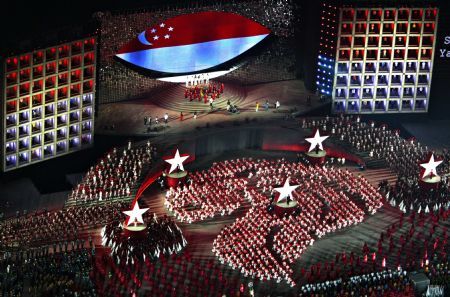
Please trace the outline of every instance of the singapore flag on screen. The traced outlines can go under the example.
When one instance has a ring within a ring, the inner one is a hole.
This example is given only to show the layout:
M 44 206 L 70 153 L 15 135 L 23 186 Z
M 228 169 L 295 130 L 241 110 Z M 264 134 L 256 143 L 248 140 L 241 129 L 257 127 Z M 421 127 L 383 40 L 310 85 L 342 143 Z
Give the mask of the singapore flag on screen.
M 177 16 L 163 21 L 148 28 L 120 49 L 116 56 L 129 63 L 142 68 L 160 72 L 173 73 L 189 73 L 204 70 L 221 64 L 232 59 L 248 50 L 257 44 L 271 33 L 268 29 L 256 22 L 234 13 L 210 11 Z

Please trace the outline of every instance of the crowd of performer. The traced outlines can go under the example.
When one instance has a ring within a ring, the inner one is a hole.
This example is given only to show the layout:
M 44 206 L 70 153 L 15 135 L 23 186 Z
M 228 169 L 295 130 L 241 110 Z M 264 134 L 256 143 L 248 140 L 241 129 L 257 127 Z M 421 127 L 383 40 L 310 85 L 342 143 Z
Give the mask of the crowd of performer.
M 69 201 L 80 202 L 94 202 L 119 198 L 130 197 L 141 175 L 143 167 L 150 165 L 152 159 L 157 149 L 148 142 L 146 144 L 133 147 L 132 143 L 129 141 L 127 146 L 121 150 L 114 148 L 98 161 L 96 165 L 91 167 L 81 182 L 74 188 L 69 196 Z
M 362 177 L 357 177 L 345 170 L 315 166 L 307 166 L 301 163 L 289 162 L 283 159 L 275 160 L 257 160 L 243 158 L 229 161 L 214 163 L 210 169 L 189 174 L 190 181 L 187 186 L 170 189 L 167 193 L 165 204 L 179 219 L 190 223 L 207 219 L 220 215 L 228 215 L 247 201 L 252 204 L 244 218 L 237 219 L 231 226 L 225 227 L 215 241 L 213 251 L 221 261 L 249 276 L 264 279 L 286 280 L 290 285 L 294 285 L 290 264 L 294 262 L 314 240 L 330 232 L 356 224 L 363 220 L 365 213 L 374 213 L 382 204 L 382 196 Z M 288 216 L 281 218 L 266 210 L 274 200 L 274 187 L 283 184 L 287 177 L 290 177 L 290 184 L 300 184 L 301 192 L 295 192 L 293 198 L 298 204 L 301 211 L 297 216 Z M 276 226 L 282 230 L 275 236 L 273 248 L 282 261 L 276 261 L 264 244 L 270 229 Z M 363 209 L 357 205 L 364 205 Z
M 224 91 L 224 84 L 210 81 L 208 83 L 191 85 L 187 86 L 184 93 L 184 98 L 190 101 L 197 101 L 201 102 L 202 100 L 205 104 L 209 103 L 213 103 L 217 99 L 219 99 L 221 95 Z
M 448 177 L 450 155 L 448 151 L 435 153 L 435 158 L 445 160 L 437 171 L 443 178 L 437 189 L 423 190 L 419 187 L 420 173 L 418 163 L 426 158 L 429 152 L 427 148 L 414 141 L 401 138 L 398 131 L 390 131 L 387 126 L 361 122 L 358 118 L 342 117 L 302 121 L 303 128 L 319 128 L 352 147 L 355 151 L 367 153 L 369 157 L 382 160 L 398 173 L 398 180 L 393 186 L 384 180 L 376 190 L 365 178 L 346 169 L 308 164 L 304 157 L 293 163 L 282 158 L 273 160 L 244 158 L 214 163 L 208 170 L 189 173 L 187 185 L 167 189 L 164 205 L 179 220 L 188 224 L 233 214 L 238 208 L 245 208 L 246 214 L 223 228 L 214 241 L 212 250 L 218 262 L 193 260 L 188 253 L 181 253 L 187 242 L 178 226 L 167 216 L 159 218 L 152 214 L 144 216 L 146 225 L 146 240 L 125 239 L 122 226 L 124 209 L 129 210 L 129 203 L 111 201 L 116 197 L 129 197 L 145 167 L 150 164 L 156 149 L 148 143 L 134 148 L 130 142 L 123 150 L 114 149 L 89 170 L 82 182 L 73 191 L 70 198 L 75 201 L 94 201 L 109 200 L 104 204 L 84 204 L 55 211 L 43 211 L 5 220 L 0 226 L 0 255 L 5 256 L 0 262 L 0 292 L 5 296 L 39 295 L 58 296 L 92 296 L 96 293 L 106 296 L 119 296 L 136 293 L 145 281 L 153 294 L 162 296 L 175 287 L 177 293 L 207 295 L 211 293 L 236 295 L 243 285 L 236 274 L 260 282 L 284 283 L 294 287 L 301 278 L 310 284 L 298 287 L 298 296 L 349 296 L 399 294 L 413 296 L 411 282 L 408 277 L 408 271 L 423 269 L 433 284 L 449 290 L 450 276 L 448 229 L 450 187 Z M 362 222 L 366 215 L 375 213 L 382 205 L 383 196 L 405 213 L 382 232 L 376 245 L 364 244 L 360 252 L 337 252 L 334 262 L 316 262 L 308 269 L 302 268 L 300 273 L 294 271 L 293 265 L 315 241 L 328 234 Z M 288 177 L 291 185 L 301 185 L 292 195 L 297 211 L 289 215 L 277 213 L 272 206 L 277 205 L 277 193 L 273 188 L 282 186 Z M 102 231 L 103 244 L 111 248 L 113 254 L 106 253 L 93 258 L 94 248 L 88 229 L 106 225 Z
M 448 183 L 450 182 L 447 177 L 444 177 L 441 182 L 437 186 L 437 188 L 425 189 L 421 187 L 418 183 L 413 180 L 405 178 L 398 178 L 398 179 L 395 185 L 391 185 L 386 181 L 380 182 L 380 188 L 385 194 L 390 204 L 398 208 L 404 212 L 409 212 L 413 211 L 429 213 L 430 212 L 436 212 L 442 209 L 450 209 L 450 187 Z
M 318 261 L 309 267 L 301 268 L 301 278 L 310 283 L 329 281 L 370 273 L 381 270 L 389 269 L 410 271 L 425 270 L 431 271 L 432 267 L 448 261 L 448 251 L 450 247 L 448 240 L 448 228 L 446 224 L 450 215 L 450 211 L 441 210 L 436 214 L 432 213 L 426 214 L 422 212 L 418 215 L 414 212 L 407 217 L 403 215 L 385 228 L 379 235 L 378 239 L 369 243 L 365 242 L 360 249 L 345 250 L 336 254 L 334 259 L 332 258 L 325 262 Z
M 123 222 L 118 218 L 105 226 L 102 230 L 102 237 L 103 245 L 111 248 L 112 256 L 117 263 L 126 263 L 130 265 L 136 262 L 145 261 L 145 259 L 153 260 L 158 258 L 162 255 L 169 255 L 180 252 L 187 243 L 181 231 L 172 219 L 166 216 L 159 218 L 154 214 L 145 214 L 144 221 L 146 225 L 145 230 L 140 232 L 145 232 L 145 240 L 138 236 L 134 237 L 124 233 Z
M 370 158 L 382 160 L 388 166 L 398 174 L 398 180 L 397 184 L 390 188 L 390 196 L 393 204 L 400 207 L 404 211 L 423 211 L 437 209 L 441 207 L 448 209 L 450 206 L 450 180 L 447 175 L 450 170 L 450 153 L 445 149 L 440 152 L 433 152 L 436 160 L 443 160 L 442 164 L 437 167 L 437 172 L 441 177 L 441 182 L 438 188 L 430 192 L 422 191 L 424 195 L 420 195 L 420 191 L 421 167 L 418 165 L 428 161 L 430 150 L 413 139 L 405 139 L 401 137 L 398 130 L 389 130 L 385 124 L 378 125 L 373 122 L 368 123 L 360 121 L 359 117 L 342 116 L 340 117 L 328 117 L 320 119 L 304 119 L 300 122 L 303 128 L 318 128 L 325 132 L 350 145 L 355 151 L 367 153 Z

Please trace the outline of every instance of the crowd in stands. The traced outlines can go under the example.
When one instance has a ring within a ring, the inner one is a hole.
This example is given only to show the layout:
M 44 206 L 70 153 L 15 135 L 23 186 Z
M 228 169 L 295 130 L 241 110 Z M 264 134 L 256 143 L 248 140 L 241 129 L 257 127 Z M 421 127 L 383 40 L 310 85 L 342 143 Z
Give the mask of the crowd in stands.
M 140 236 L 132 236 L 124 233 L 123 223 L 118 219 L 114 220 L 102 228 L 102 237 L 103 245 L 111 248 L 111 255 L 117 263 L 126 263 L 130 265 L 136 262 L 141 262 L 147 259 L 153 260 L 159 258 L 160 255 L 169 255 L 180 252 L 182 248 L 186 246 L 187 242 L 179 228 L 172 219 L 166 216 L 159 218 L 154 214 L 149 216 L 146 212 L 144 219 L 146 226 L 145 230 L 139 232 L 145 232 L 144 239 Z
M 432 286 L 436 286 L 442 290 L 443 288 L 443 293 L 447 293 L 447 295 L 442 294 L 441 296 L 446 296 L 449 294 L 450 290 L 450 261 L 448 258 L 447 260 L 440 262 L 436 263 L 432 263 L 432 265 L 427 269 L 426 274 L 427 276 L 430 280 L 430 285 Z
M 382 160 L 388 166 L 398 174 L 398 181 L 396 185 L 387 185 L 390 198 L 391 203 L 399 207 L 404 211 L 434 211 L 443 206 L 447 210 L 450 206 L 450 180 L 447 175 L 450 170 L 450 153 L 445 149 L 441 152 L 433 152 L 436 160 L 443 160 L 441 165 L 437 167 L 437 173 L 443 178 L 438 188 L 432 191 L 420 191 L 421 168 L 418 164 L 427 162 L 430 150 L 413 139 L 407 140 L 401 137 L 398 130 L 389 130 L 385 124 L 377 125 L 373 122 L 368 123 L 360 121 L 359 117 L 354 118 L 350 116 L 328 117 L 320 119 L 304 119 L 300 122 L 303 128 L 319 128 L 323 131 L 348 144 L 356 151 L 367 153 L 370 158 Z
M 34 251 L 31 247 L 39 246 L 46 249 L 52 248 L 53 252 L 59 252 L 66 251 L 84 243 L 84 239 L 80 237 L 85 228 L 91 228 L 108 222 L 118 215 L 121 211 L 128 207 L 128 203 L 119 202 L 101 205 L 97 205 L 81 207 L 72 207 L 66 208 L 56 211 L 49 211 L 37 212 L 15 218 L 8 219 L 0 224 L 0 247 L 18 247 L 28 258 Z
M 366 275 L 354 276 L 345 281 L 341 279 L 333 281 L 327 281 L 322 283 L 312 284 L 308 284 L 302 287 L 298 296 L 328 296 L 332 297 L 347 296 L 402 296 L 406 297 L 409 296 L 413 297 L 414 293 L 413 286 L 406 272 L 407 271 L 395 271 L 387 270 L 385 271 L 372 273 Z
M 97 296 L 94 286 L 90 279 L 90 273 L 93 267 L 93 255 L 92 250 L 84 249 L 67 252 L 60 252 L 52 254 L 43 254 L 24 259 L 19 257 L 10 257 L 0 260 L 0 295 L 6 297 L 35 296 L 90 296 Z
M 146 144 L 133 147 L 131 140 L 123 151 L 114 148 L 98 161 L 96 165 L 91 167 L 81 182 L 74 188 L 69 196 L 69 201 L 85 203 L 86 202 L 95 202 L 120 198 L 129 198 L 137 184 L 142 172 L 143 168 L 150 165 L 152 159 L 157 149 L 148 142 Z
M 231 213 L 245 203 L 250 203 L 251 207 L 243 218 L 239 218 L 230 226 L 226 226 L 214 241 L 213 251 L 220 260 L 247 276 L 264 279 L 286 280 L 290 285 L 294 285 L 290 264 L 300 257 L 304 250 L 317 239 L 328 233 L 359 223 L 363 220 L 365 213 L 374 213 L 382 204 L 382 197 L 362 176 L 356 177 L 346 170 L 316 166 L 307 166 L 301 163 L 289 162 L 283 159 L 273 160 L 256 160 L 245 158 L 215 163 L 210 169 L 190 174 L 188 185 L 167 191 L 165 205 L 181 220 L 190 223 Z M 291 184 L 300 184 L 299 190 L 293 194 L 301 210 L 297 216 L 286 216 L 281 218 L 267 210 L 274 198 L 274 188 L 282 184 L 289 176 Z M 275 259 L 266 246 L 266 238 L 273 226 L 281 229 L 275 237 L 273 247 L 280 259 Z

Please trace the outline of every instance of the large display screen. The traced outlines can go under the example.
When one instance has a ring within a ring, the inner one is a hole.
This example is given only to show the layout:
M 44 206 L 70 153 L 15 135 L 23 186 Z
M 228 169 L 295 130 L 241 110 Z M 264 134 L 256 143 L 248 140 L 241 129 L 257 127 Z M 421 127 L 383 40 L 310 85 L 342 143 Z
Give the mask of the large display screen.
M 245 52 L 260 42 L 271 33 L 268 29 L 256 22 L 234 13 L 218 12 L 211 11 L 178 16 L 166 20 L 148 28 L 120 49 L 116 56 L 121 59 L 136 66 L 153 71 L 169 73 L 189 73 L 201 71 L 217 66 L 230 60 Z

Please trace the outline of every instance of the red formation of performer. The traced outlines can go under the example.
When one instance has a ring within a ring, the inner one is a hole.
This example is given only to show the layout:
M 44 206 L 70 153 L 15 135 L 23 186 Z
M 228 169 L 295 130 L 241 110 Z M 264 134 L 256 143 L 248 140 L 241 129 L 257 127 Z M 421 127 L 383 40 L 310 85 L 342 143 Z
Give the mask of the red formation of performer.
M 185 99 L 189 98 L 189 101 L 198 100 L 199 102 L 203 100 L 205 104 L 208 103 L 210 97 L 213 101 L 220 97 L 222 93 L 223 95 L 224 89 L 224 84 L 222 83 L 218 83 L 210 82 L 209 84 L 205 85 L 198 85 L 189 87 L 185 89 L 184 96 Z
M 179 219 L 190 223 L 232 213 L 246 200 L 250 202 L 250 208 L 244 217 L 238 219 L 230 226 L 225 227 L 214 241 L 213 251 L 222 262 L 250 277 L 264 279 L 286 280 L 291 286 L 295 285 L 292 276 L 293 272 L 290 265 L 297 260 L 314 240 L 334 231 L 362 222 L 366 213 L 374 214 L 382 205 L 382 195 L 363 177 L 354 175 L 346 170 L 316 166 L 308 166 L 301 163 L 292 163 L 283 159 L 275 160 L 255 160 L 246 158 L 216 163 L 208 170 L 190 174 L 190 185 L 169 190 L 166 199 L 165 204 L 175 215 Z M 300 185 L 293 194 L 293 199 L 297 201 L 301 210 L 299 214 L 280 218 L 268 209 L 272 202 L 273 188 L 282 184 L 288 176 L 291 183 Z M 280 230 L 275 233 L 272 246 L 268 247 L 266 239 L 274 226 Z

